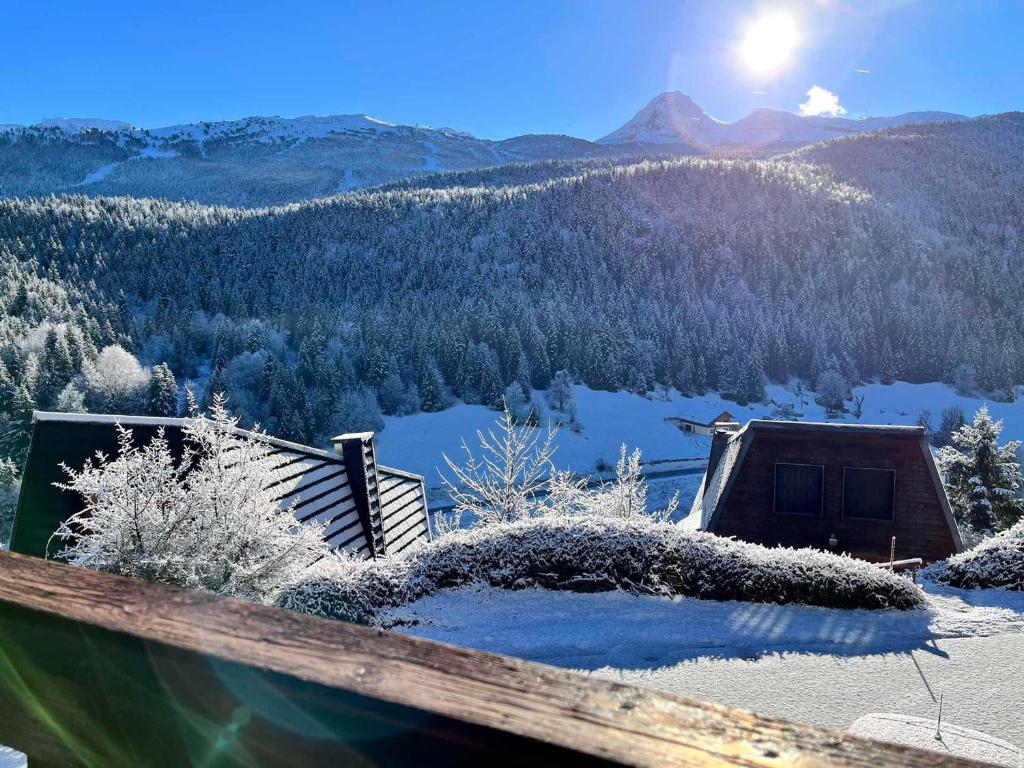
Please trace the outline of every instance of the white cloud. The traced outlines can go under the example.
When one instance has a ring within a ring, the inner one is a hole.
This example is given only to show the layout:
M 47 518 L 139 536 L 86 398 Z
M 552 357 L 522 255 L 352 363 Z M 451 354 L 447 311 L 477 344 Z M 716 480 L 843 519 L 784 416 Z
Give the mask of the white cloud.
M 855 68 L 853 71 L 860 74 L 871 74 L 871 70 L 866 68 Z
M 818 85 L 814 85 L 806 92 L 807 101 L 798 105 L 802 116 L 838 116 L 846 113 L 846 109 L 840 104 L 838 95 Z

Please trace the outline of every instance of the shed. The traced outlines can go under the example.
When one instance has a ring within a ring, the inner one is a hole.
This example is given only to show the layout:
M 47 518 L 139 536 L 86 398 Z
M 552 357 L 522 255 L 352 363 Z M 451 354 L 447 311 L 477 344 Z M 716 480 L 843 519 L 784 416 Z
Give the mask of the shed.
M 423 477 L 377 464 L 373 433 L 346 434 L 333 438 L 334 451 L 322 450 L 238 429 L 241 434 L 257 437 L 273 446 L 271 454 L 288 472 L 286 478 L 278 482 L 280 505 L 293 506 L 298 521 L 326 523 L 325 538 L 332 548 L 370 557 L 400 553 L 419 540 L 431 538 Z M 146 443 L 162 428 L 173 453 L 180 456 L 183 447 L 185 419 L 132 416 L 35 412 L 29 451 L 22 482 L 10 547 L 11 551 L 45 557 L 50 538 L 61 522 L 80 510 L 80 498 L 53 485 L 68 479 L 59 465 L 79 468 L 99 451 L 111 456 L 117 453 L 116 424 L 132 429 L 135 442 Z
M 893 536 L 897 559 L 920 558 L 927 562 L 938 561 L 963 550 L 961 538 L 922 427 L 837 424 L 752 420 L 742 428 L 719 428 L 714 432 L 709 464 L 689 514 L 681 525 L 770 546 L 810 547 L 841 552 L 872 561 L 888 560 Z
M 735 420 L 732 414 L 727 411 L 721 411 L 718 415 L 706 420 L 703 416 L 677 417 L 667 417 L 666 420 L 672 423 L 683 432 L 701 435 L 712 435 L 716 424 L 725 423 L 733 423 Z

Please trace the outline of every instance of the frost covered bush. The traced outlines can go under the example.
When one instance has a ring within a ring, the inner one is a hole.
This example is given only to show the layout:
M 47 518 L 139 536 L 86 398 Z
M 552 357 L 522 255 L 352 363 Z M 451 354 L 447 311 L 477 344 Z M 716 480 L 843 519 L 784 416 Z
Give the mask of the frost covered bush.
M 1024 520 L 993 537 L 986 539 L 972 549 L 952 557 L 943 563 L 933 566 L 932 572 L 938 581 L 960 588 L 977 588 L 1000 587 L 1013 590 L 1024 590 Z
M 280 509 L 270 485 L 285 472 L 271 456 L 272 446 L 256 437 L 239 434 L 219 395 L 213 402 L 210 419 L 192 418 L 186 421 L 184 453 L 179 462 L 174 459 L 162 430 L 144 446 L 134 444 L 132 430 L 118 426 L 118 454 L 113 460 L 101 455 L 78 470 L 64 466 L 70 482 L 58 486 L 81 495 L 85 508 L 62 524 L 54 536 L 67 544 L 56 556 L 77 565 L 162 583 L 173 584 L 267 602 L 281 586 L 300 577 L 310 564 L 328 554 L 321 526 L 297 524 L 291 509 Z
M 540 515 L 578 515 L 627 519 L 639 518 L 665 522 L 672 517 L 678 505 L 678 491 L 663 509 L 649 510 L 647 502 L 648 486 L 642 472 L 640 449 L 627 454 L 626 445 L 621 445 L 619 459 L 615 468 L 616 475 L 613 481 L 603 483 L 595 489 L 588 487 L 586 479 L 577 478 L 568 472 L 554 472 L 547 483 L 548 497 L 540 509 Z
M 921 591 L 907 579 L 855 559 L 812 550 L 769 548 L 639 518 L 567 516 L 535 518 L 451 533 L 402 557 L 363 562 L 326 560 L 279 594 L 279 605 L 297 610 L 362 623 L 377 623 L 384 612 L 446 588 L 477 584 L 510 589 L 535 588 L 591 592 L 619 589 L 637 594 L 775 603 L 798 603 L 839 608 L 910 609 L 922 604 Z

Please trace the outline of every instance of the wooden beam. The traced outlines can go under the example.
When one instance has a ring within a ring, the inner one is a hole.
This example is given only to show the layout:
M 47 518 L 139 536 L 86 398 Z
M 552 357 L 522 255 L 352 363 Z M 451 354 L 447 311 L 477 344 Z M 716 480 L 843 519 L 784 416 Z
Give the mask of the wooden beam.
M 592 764 L 726 766 L 965 766 L 974 764 L 942 755 L 889 745 L 523 661 L 205 594 L 150 584 L 9 553 L 0 555 L 0 741 L 29 754 L 31 765 L 396 765 L 507 764 Z

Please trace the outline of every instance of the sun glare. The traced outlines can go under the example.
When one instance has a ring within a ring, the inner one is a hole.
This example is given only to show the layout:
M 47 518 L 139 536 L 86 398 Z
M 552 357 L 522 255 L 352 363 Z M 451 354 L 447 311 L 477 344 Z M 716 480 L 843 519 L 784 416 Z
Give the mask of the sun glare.
M 797 26 L 792 16 L 784 12 L 775 12 L 762 15 L 753 20 L 746 29 L 740 47 L 740 55 L 745 65 L 754 73 L 768 75 L 779 72 L 791 59 L 799 40 Z

